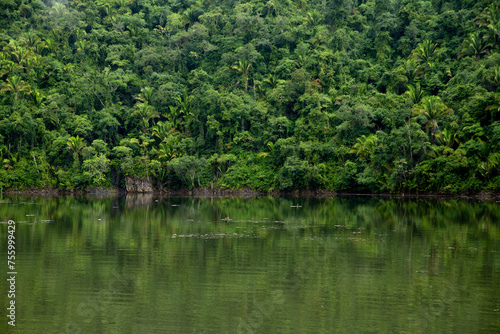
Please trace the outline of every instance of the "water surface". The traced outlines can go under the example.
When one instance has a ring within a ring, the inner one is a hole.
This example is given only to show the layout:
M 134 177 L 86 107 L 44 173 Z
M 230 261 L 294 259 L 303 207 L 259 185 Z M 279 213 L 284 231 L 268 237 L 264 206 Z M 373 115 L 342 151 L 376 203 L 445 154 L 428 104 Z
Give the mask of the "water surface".
M 0 201 L 0 221 L 16 220 L 16 333 L 497 333 L 500 328 L 500 209 L 499 203 L 483 203 L 454 200 L 422 200 L 366 198 L 296 199 L 265 197 L 248 199 L 236 198 L 165 198 L 149 196 L 107 197 L 65 197 L 41 198 L 4 196 Z M 0 285 L 1 333 L 14 331 L 7 324 L 7 224 L 0 224 Z

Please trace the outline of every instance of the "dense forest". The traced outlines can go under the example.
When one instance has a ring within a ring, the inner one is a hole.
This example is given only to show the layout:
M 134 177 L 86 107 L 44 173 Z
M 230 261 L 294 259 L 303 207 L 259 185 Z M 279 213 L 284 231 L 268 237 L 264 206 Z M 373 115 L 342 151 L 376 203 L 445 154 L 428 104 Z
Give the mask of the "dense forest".
M 342 192 L 404 192 L 455 193 L 500 190 L 500 5 L 494 0 L 376 0 L 296 0 L 213 1 L 209 0 L 78 0 L 58 2 L 49 0 L 0 0 L 0 190 L 124 188 L 132 180 L 150 181 L 156 189 L 205 188 L 273 190 L 320 189 Z

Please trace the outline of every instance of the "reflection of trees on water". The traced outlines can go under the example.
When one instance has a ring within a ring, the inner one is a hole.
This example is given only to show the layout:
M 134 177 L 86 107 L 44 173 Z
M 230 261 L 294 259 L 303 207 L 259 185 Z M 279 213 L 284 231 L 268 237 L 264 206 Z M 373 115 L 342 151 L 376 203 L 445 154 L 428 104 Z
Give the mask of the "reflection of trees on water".
M 131 194 L 127 193 L 125 197 L 126 208 L 129 209 L 142 207 L 150 205 L 153 202 L 154 196 L 152 193 L 137 193 Z
M 313 309 L 324 304 L 325 295 L 343 306 L 342 310 L 346 315 L 356 314 L 363 305 L 358 300 L 372 302 L 375 294 L 389 305 L 401 302 L 409 311 L 419 312 L 420 303 L 425 308 L 447 286 L 467 286 L 479 279 L 489 291 L 496 291 L 494 278 L 500 269 L 500 260 L 497 252 L 500 248 L 500 208 L 499 204 L 446 200 L 358 197 L 324 199 L 259 197 L 250 199 L 240 198 L 198 198 L 160 197 L 150 194 L 136 195 L 98 199 L 85 196 L 44 198 L 4 198 L 14 205 L 0 204 L 0 216 L 21 219 L 56 220 L 45 224 L 18 226 L 16 247 L 37 254 L 31 258 L 24 256 L 25 273 L 33 277 L 43 277 L 43 273 L 64 269 L 68 273 L 78 273 L 78 277 L 70 275 L 69 280 L 80 280 L 86 285 L 99 279 L 110 280 L 110 268 L 133 274 L 133 284 L 128 288 L 131 295 L 142 297 L 141 304 L 170 301 L 173 290 L 195 307 L 201 303 L 205 307 L 228 291 L 239 299 L 263 299 L 277 285 L 287 294 L 287 301 Z M 468 309 L 479 310 L 494 295 L 484 294 L 467 300 Z M 395 323 L 405 323 L 406 319 L 390 314 Z M 0 238 L 0 249 L 6 249 L 5 238 Z M 205 282 L 212 282 L 211 289 L 205 289 Z M 33 294 L 44 289 L 36 286 Z M 287 290 L 287 283 L 293 284 L 293 289 Z M 150 294 L 143 291 L 154 291 L 155 299 Z M 195 286 L 202 287 L 193 294 Z M 78 309 L 77 301 L 71 308 Z
M 385 198 L 355 198 L 357 197 L 324 199 L 304 198 L 295 199 L 289 198 L 276 198 L 271 196 L 256 198 L 220 198 L 158 197 L 152 194 L 129 194 L 122 197 L 106 197 L 98 199 L 86 196 L 42 198 L 35 198 L 14 197 L 7 199 L 16 205 L 0 206 L 0 214 L 10 212 L 21 214 L 30 211 L 28 205 L 35 206 L 41 214 L 54 216 L 67 214 L 72 209 L 84 213 L 91 211 L 105 211 L 111 209 L 135 208 L 139 211 L 152 204 L 151 211 L 167 212 L 170 216 L 177 213 L 188 214 L 200 218 L 212 217 L 213 221 L 229 216 L 262 217 L 270 216 L 284 220 L 293 218 L 311 220 L 318 224 L 328 226 L 343 220 L 353 227 L 362 225 L 363 227 L 382 224 L 388 227 L 394 227 L 402 222 L 410 223 L 424 230 L 434 227 L 442 227 L 452 224 L 469 224 L 473 222 L 481 222 L 481 226 L 486 229 L 500 219 L 500 206 L 496 203 L 470 202 L 452 199 L 448 200 Z M 29 204 L 23 206 L 20 202 Z M 125 207 L 121 206 L 124 201 Z
M 131 248 L 156 247 L 162 249 L 173 247 L 167 240 L 173 235 L 240 234 L 255 238 L 266 244 L 274 244 L 284 249 L 290 248 L 292 239 L 294 248 L 310 244 L 314 239 L 329 238 L 343 240 L 338 246 L 345 250 L 350 249 L 370 256 L 389 251 L 422 254 L 427 257 L 429 268 L 434 268 L 437 261 L 454 259 L 453 251 L 476 251 L 487 252 L 500 246 L 500 208 L 498 204 L 449 200 L 358 197 L 324 199 L 263 197 L 255 198 L 194 198 L 158 197 L 152 194 L 134 194 L 121 197 L 110 197 L 98 199 L 85 196 L 23 199 L 18 197 L 8 199 L 13 202 L 33 204 L 0 206 L 0 215 L 26 219 L 26 215 L 35 214 L 36 219 L 56 221 L 32 230 L 31 234 L 20 235 L 20 243 L 36 239 L 39 244 L 44 237 L 53 234 L 65 235 L 70 244 L 91 246 L 100 245 L 110 250 L 114 247 Z M 224 241 L 229 253 L 233 252 L 231 241 Z M 485 261 L 490 259 L 485 253 Z

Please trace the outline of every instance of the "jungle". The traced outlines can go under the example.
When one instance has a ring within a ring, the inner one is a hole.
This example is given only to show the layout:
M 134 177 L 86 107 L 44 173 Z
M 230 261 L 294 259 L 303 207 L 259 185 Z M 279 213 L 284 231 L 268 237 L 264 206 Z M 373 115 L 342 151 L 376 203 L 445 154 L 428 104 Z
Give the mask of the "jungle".
M 374 0 L 252 0 L 248 1 L 208 0 L 84 0 L 62 1 L 40 0 L 0 0 L 0 191 L 40 189 L 78 190 L 127 188 L 127 183 L 144 181 L 156 190 L 206 188 L 215 189 L 251 189 L 261 192 L 307 190 L 366 193 L 434 193 L 453 194 L 485 191 L 498 192 L 500 185 L 500 5 L 496 0 Z

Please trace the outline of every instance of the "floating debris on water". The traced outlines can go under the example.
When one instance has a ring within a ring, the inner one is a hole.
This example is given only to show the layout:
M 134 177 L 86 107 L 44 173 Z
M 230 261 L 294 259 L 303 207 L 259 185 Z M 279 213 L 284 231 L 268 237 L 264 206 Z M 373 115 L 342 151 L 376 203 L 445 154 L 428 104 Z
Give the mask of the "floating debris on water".
M 240 238 L 242 237 L 247 238 L 252 236 L 246 234 L 232 233 L 226 234 L 228 233 L 212 233 L 204 234 L 194 233 L 196 234 L 192 234 L 180 235 L 174 234 L 170 237 L 173 238 L 191 238 L 210 239 L 231 238 Z

